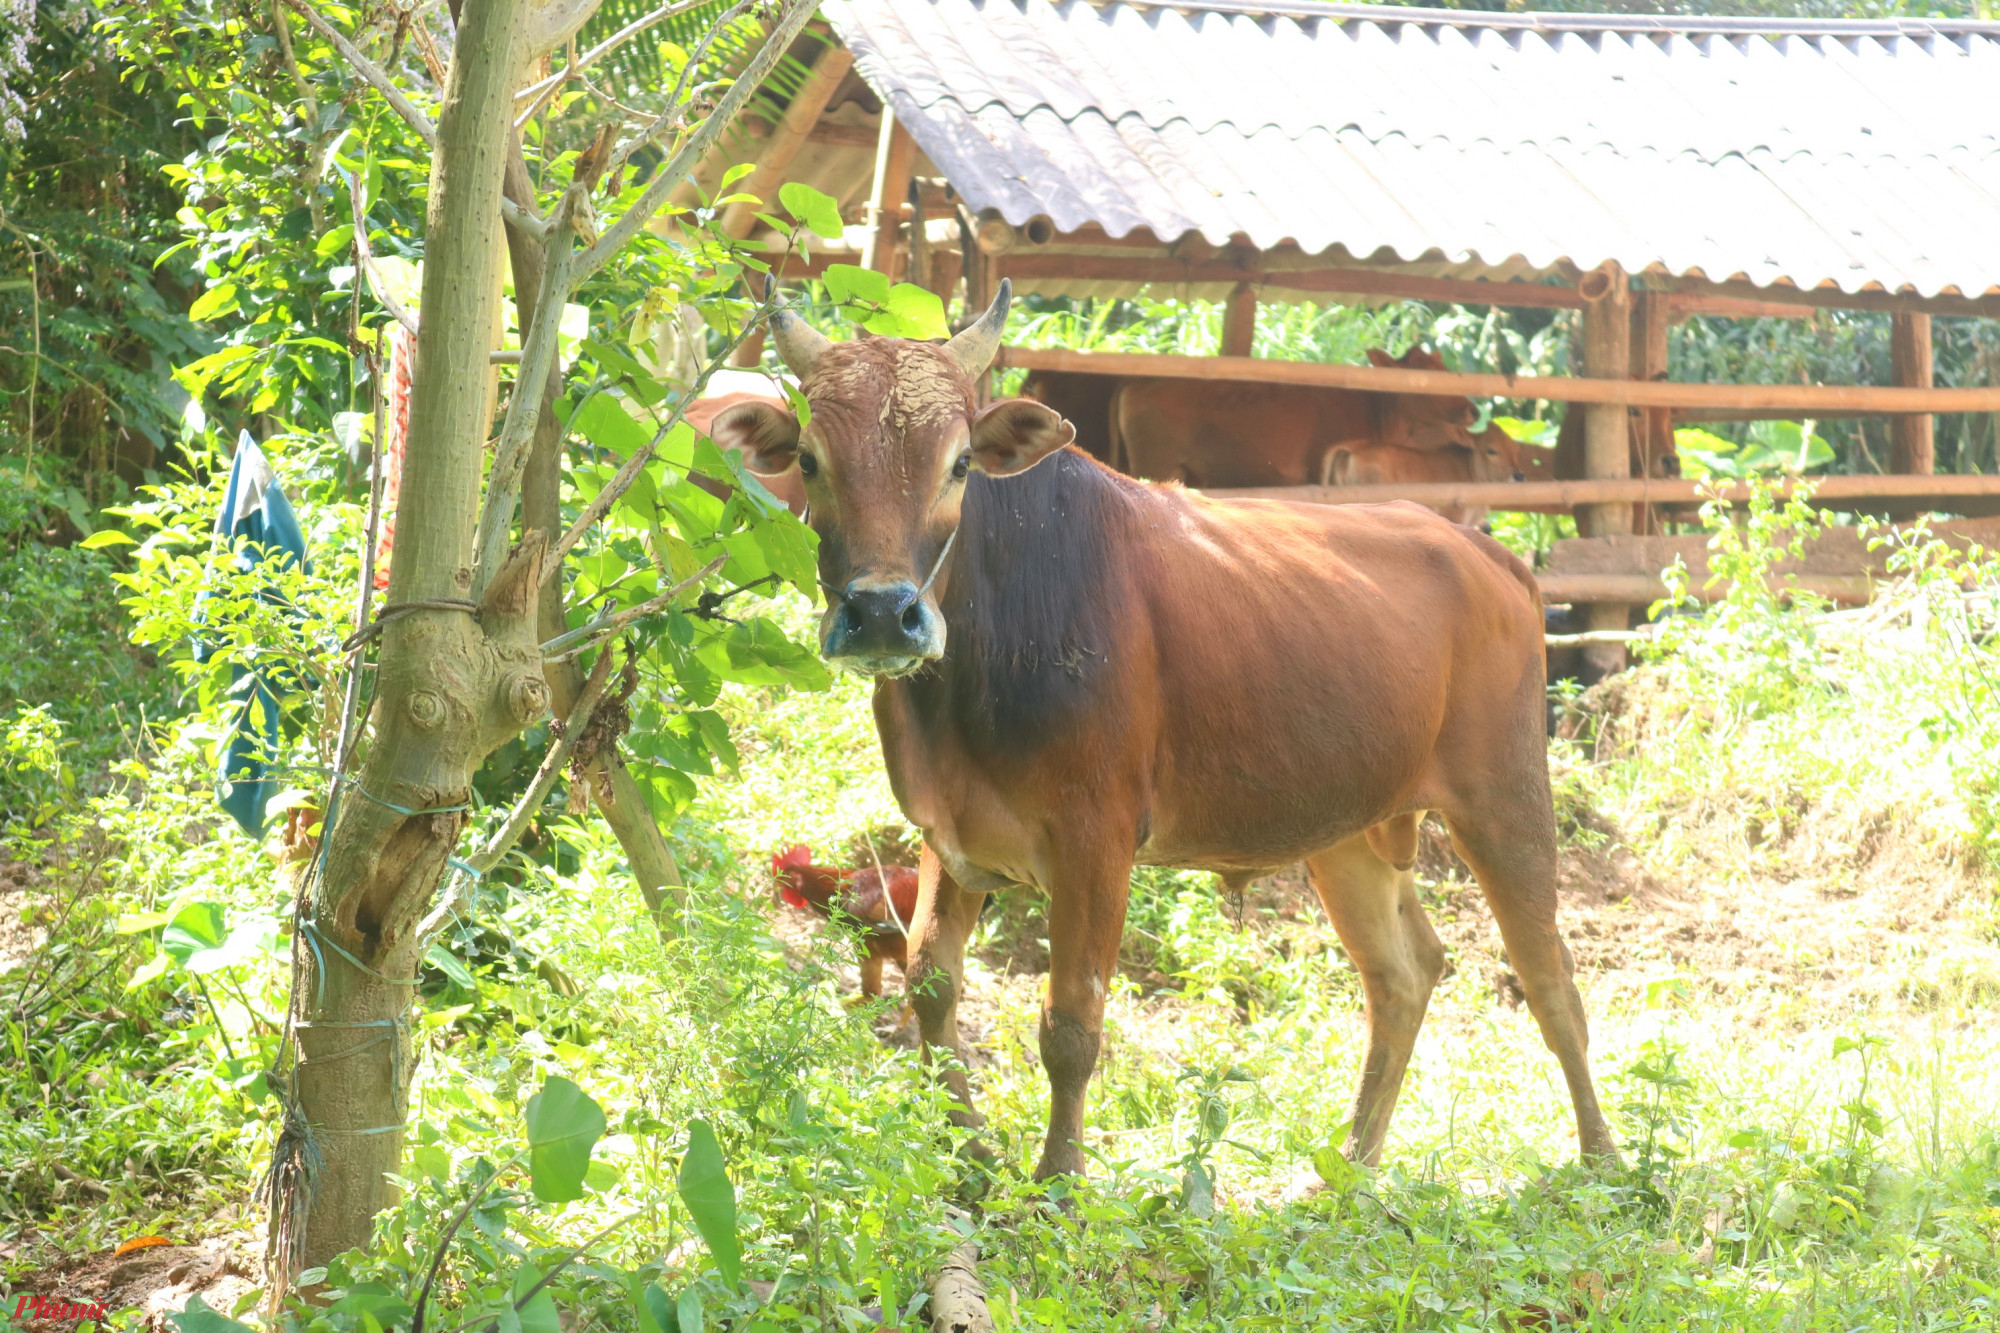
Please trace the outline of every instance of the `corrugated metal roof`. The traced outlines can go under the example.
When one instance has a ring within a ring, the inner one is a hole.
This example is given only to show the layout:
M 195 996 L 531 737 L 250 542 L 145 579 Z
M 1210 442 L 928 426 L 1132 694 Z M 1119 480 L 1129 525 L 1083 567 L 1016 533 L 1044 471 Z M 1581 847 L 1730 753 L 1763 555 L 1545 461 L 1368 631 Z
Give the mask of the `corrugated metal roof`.
M 1719 280 L 1976 295 L 2000 285 L 2000 23 L 1678 19 L 1622 15 L 1491 14 L 1354 5 L 1239 5 L 1209 0 L 1165 6 L 1044 0 L 827 0 L 823 11 L 920 147 L 975 209 L 993 208 L 1016 225 L 1045 214 L 1065 233 L 1095 223 L 1116 238 L 1145 227 L 1164 242 L 1195 232 L 1221 246 L 1240 234 L 1264 250 L 1292 240 L 1308 253 L 1391 254 L 1464 268 L 1618 264 Z

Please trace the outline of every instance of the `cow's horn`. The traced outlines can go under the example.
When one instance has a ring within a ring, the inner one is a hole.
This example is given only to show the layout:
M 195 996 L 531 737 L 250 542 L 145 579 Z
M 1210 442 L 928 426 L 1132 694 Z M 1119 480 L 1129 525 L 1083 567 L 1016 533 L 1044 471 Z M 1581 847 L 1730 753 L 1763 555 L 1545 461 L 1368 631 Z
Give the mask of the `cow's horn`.
M 775 306 L 768 319 L 768 325 L 780 356 L 787 367 L 802 381 L 809 375 L 819 356 L 832 345 L 827 338 L 783 306 Z M 766 301 L 774 300 L 775 282 L 767 274 Z
M 1011 300 L 1011 280 L 1002 278 L 994 302 L 978 321 L 952 338 L 946 347 L 954 359 L 967 375 L 975 377 L 984 373 L 990 366 L 998 351 Z

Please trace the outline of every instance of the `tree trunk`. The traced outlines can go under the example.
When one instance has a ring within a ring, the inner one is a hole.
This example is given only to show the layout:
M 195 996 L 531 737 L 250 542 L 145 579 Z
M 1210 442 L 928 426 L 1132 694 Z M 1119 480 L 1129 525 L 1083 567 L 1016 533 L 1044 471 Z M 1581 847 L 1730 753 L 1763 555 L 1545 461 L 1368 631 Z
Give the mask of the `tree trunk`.
M 283 1279 L 369 1241 L 374 1217 L 396 1199 L 385 1174 L 399 1168 L 412 1062 L 406 1021 L 423 943 L 419 929 L 465 823 L 471 778 L 486 755 L 547 711 L 550 692 L 541 674 L 535 613 L 543 542 L 532 533 L 509 557 L 476 610 L 469 604 L 487 417 L 488 346 L 496 307 L 502 174 L 506 162 L 522 0 L 466 0 L 441 113 L 430 190 L 418 365 L 379 661 L 373 742 L 359 777 L 337 790 L 322 873 L 302 914 L 301 974 L 294 990 L 299 1053 L 294 1112 L 274 1156 L 273 1260 Z
M 611 752 L 596 764 L 590 794 L 624 851 L 647 909 L 663 930 L 671 929 L 680 907 L 682 880 L 673 853 L 622 757 Z M 552 409 L 561 387 L 560 372 L 555 369 L 549 378 L 522 480 L 521 511 L 522 533 L 540 533 L 551 546 L 561 536 L 560 502 L 564 433 Z M 532 239 L 509 231 L 508 241 L 516 298 L 516 326 L 524 330 L 532 326 L 544 265 L 544 252 Z M 543 586 L 539 603 L 537 637 L 546 642 L 567 630 L 564 584 L 559 577 Z M 575 659 L 547 664 L 546 675 L 557 715 L 567 715 L 582 687 L 582 671 Z M 518 204 L 533 207 L 533 189 L 517 135 L 511 138 L 505 190 Z

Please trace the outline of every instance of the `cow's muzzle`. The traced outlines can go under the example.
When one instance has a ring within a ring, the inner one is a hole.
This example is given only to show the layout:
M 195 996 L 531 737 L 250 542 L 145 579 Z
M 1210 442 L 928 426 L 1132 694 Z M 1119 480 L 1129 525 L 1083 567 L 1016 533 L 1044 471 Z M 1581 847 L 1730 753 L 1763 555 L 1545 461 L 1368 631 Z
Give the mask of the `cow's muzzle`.
M 942 617 L 929 605 L 914 582 L 901 581 L 885 585 L 851 584 L 832 599 L 822 624 L 821 652 L 829 662 L 864 675 L 903 675 L 944 654 L 945 627 Z

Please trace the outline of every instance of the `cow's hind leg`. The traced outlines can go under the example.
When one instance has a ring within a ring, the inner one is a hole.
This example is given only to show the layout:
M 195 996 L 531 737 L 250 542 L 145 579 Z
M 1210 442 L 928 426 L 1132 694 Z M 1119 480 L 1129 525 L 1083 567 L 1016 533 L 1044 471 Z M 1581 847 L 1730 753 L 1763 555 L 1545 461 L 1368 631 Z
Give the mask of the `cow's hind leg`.
M 1413 870 L 1416 815 L 1399 817 L 1307 859 L 1314 887 L 1362 982 L 1366 1003 L 1368 1042 L 1346 1150 L 1351 1159 L 1371 1165 L 1377 1162 L 1430 996 L 1444 968 L 1445 953 L 1416 895 Z
M 920 858 L 918 900 L 911 927 L 914 954 L 905 974 L 911 1006 L 916 1010 L 923 1050 L 941 1049 L 958 1058 L 958 1065 L 943 1072 L 942 1079 L 963 1109 L 952 1114 L 953 1122 L 965 1128 L 980 1128 L 985 1121 L 973 1107 L 955 1009 L 964 982 L 964 946 L 978 919 L 984 895 L 962 888 L 944 869 L 937 855 L 926 845 Z
M 1583 1156 L 1617 1162 L 1619 1152 L 1599 1106 L 1588 1062 L 1588 1033 L 1584 1007 L 1573 980 L 1573 960 L 1556 927 L 1556 835 L 1552 811 L 1544 794 L 1539 800 L 1508 801 L 1445 814 L 1458 853 L 1471 868 L 1493 913 L 1511 964 L 1546 1043 L 1560 1061 L 1572 1098 Z
M 1039 1030 L 1039 1050 L 1051 1086 L 1051 1115 L 1043 1152 L 1035 1179 L 1085 1172 L 1081 1143 L 1086 1090 L 1100 1050 L 1108 985 L 1117 961 L 1125 918 L 1131 870 L 1130 859 L 1106 864 L 1092 857 L 1068 858 L 1058 866 L 1051 885 L 1049 917 L 1050 967 L 1048 990 Z

